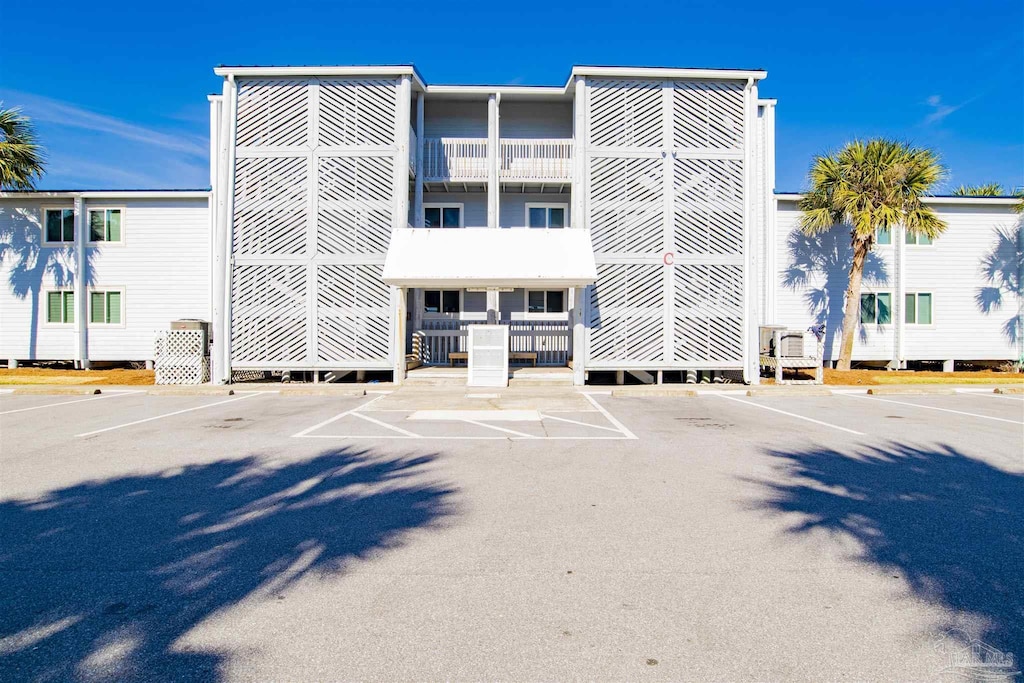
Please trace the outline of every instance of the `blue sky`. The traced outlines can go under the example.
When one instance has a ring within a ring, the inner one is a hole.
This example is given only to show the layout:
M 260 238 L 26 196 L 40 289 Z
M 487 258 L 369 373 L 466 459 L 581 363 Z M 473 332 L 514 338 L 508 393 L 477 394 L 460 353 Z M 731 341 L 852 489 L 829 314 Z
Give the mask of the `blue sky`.
M 1024 185 L 1024 2 L 880 2 L 862 3 L 674 2 L 414 3 L 248 2 L 106 3 L 6 3 L 3 23 L 25 39 L 5 40 L 0 56 L 0 99 L 34 117 L 49 156 L 49 170 L 40 188 L 191 188 L 207 186 L 208 93 L 221 88 L 211 69 L 218 64 L 320 64 L 415 63 L 428 83 L 494 83 L 563 84 L 573 63 L 748 68 L 768 70 L 760 94 L 777 98 L 777 189 L 801 190 L 811 157 L 855 137 L 887 135 L 936 148 L 950 172 L 941 192 L 962 183 L 999 182 L 1008 187 Z

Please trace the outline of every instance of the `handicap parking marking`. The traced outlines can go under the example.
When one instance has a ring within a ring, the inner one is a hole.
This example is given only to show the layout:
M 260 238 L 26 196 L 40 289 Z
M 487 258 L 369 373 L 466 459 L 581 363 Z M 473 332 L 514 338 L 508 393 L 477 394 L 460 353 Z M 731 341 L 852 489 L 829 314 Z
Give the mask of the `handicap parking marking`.
M 259 396 L 268 394 L 269 392 L 254 391 L 240 396 L 236 396 L 230 399 L 188 408 L 158 415 L 108 427 L 75 435 L 76 438 L 87 437 L 107 432 L 150 422 L 157 420 L 191 412 L 205 409 L 249 399 Z
M 60 406 L 94 401 L 131 395 L 145 394 L 145 390 L 120 390 L 118 391 L 112 391 L 96 396 L 91 396 L 87 398 L 77 399 L 15 409 L 0 412 L 0 415 L 5 415 L 31 411 Z
M 976 413 L 920 404 L 906 401 L 902 401 L 878 397 L 873 395 L 845 394 L 840 395 L 869 401 L 874 401 L 900 405 L 927 410 L 937 411 L 982 419 L 1008 423 L 1020 426 L 1024 426 L 1024 421 L 1020 421 Z
M 379 396 L 292 435 L 293 438 L 442 440 L 615 440 L 638 439 L 635 435 L 594 399 L 584 395 L 594 408 L 577 411 L 560 411 L 567 413 L 600 413 L 607 421 L 607 425 L 595 424 L 579 419 L 551 415 L 541 411 L 528 409 L 502 410 L 415 410 L 377 409 L 374 404 L 384 396 Z M 349 426 L 343 434 L 318 433 L 327 427 L 349 417 L 380 427 L 387 433 L 369 434 Z M 555 424 L 583 429 L 581 433 L 568 435 L 547 433 Z M 391 420 L 379 419 L 370 414 L 397 415 L 403 427 Z M 459 432 L 453 427 L 478 427 L 482 432 L 478 434 Z M 516 428 L 510 428 L 509 423 L 515 424 Z M 543 433 L 529 433 L 539 430 Z M 437 433 L 439 427 L 443 433 Z
M 784 415 L 790 417 L 859 436 L 866 436 L 865 433 L 798 414 L 790 412 L 733 396 L 719 393 L 708 393 L 709 396 L 716 396 L 722 399 L 728 400 Z

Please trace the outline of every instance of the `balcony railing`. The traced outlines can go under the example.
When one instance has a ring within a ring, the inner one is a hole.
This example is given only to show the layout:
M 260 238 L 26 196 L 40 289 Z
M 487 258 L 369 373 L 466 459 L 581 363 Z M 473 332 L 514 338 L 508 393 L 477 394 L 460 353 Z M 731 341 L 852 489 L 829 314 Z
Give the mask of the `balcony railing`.
M 572 139 L 504 139 L 500 141 L 499 179 L 504 182 L 565 182 L 572 179 Z M 424 143 L 424 182 L 486 182 L 488 178 L 488 141 L 483 138 L 425 138 Z

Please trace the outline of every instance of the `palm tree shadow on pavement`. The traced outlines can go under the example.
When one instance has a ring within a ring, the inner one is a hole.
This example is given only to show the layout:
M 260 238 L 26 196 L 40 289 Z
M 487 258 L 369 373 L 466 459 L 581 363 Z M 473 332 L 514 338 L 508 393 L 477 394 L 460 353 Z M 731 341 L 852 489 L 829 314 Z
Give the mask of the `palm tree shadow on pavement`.
M 339 449 L 303 461 L 271 461 L 258 456 L 194 465 L 167 472 L 87 482 L 54 491 L 38 499 L 0 501 L 0 680 L 217 680 L 229 653 L 183 650 L 174 643 L 203 620 L 254 595 L 278 595 L 300 579 L 341 574 L 349 561 L 403 545 L 409 531 L 442 527 L 456 512 L 455 489 L 434 479 L 426 469 L 434 455 L 389 459 L 367 451 Z
M 1003 651 L 1024 656 L 1024 593 L 1021 574 L 1024 567 L 1024 475 L 995 467 L 948 446 L 922 448 L 894 442 L 884 447 L 862 447 L 848 454 L 832 450 L 768 451 L 777 459 L 785 476 L 755 482 L 767 492 L 757 507 L 774 515 L 797 516 L 786 532 L 801 535 L 822 530 L 854 539 L 860 549 L 856 560 L 899 574 L 917 598 L 948 608 L 963 617 L 980 619 L 985 625 L 980 632 L 969 634 Z M 965 628 L 953 618 L 936 637 L 962 638 Z

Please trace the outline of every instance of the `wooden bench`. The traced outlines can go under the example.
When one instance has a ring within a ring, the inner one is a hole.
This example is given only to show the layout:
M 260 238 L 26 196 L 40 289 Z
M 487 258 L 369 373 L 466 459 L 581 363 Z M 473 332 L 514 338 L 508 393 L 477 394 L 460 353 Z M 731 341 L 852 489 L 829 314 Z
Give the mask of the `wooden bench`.
M 516 361 L 530 362 L 536 368 L 538 355 L 536 352 L 509 352 L 509 362 Z M 464 361 L 468 362 L 468 352 L 449 352 L 449 363 L 451 367 L 455 366 L 456 361 Z

